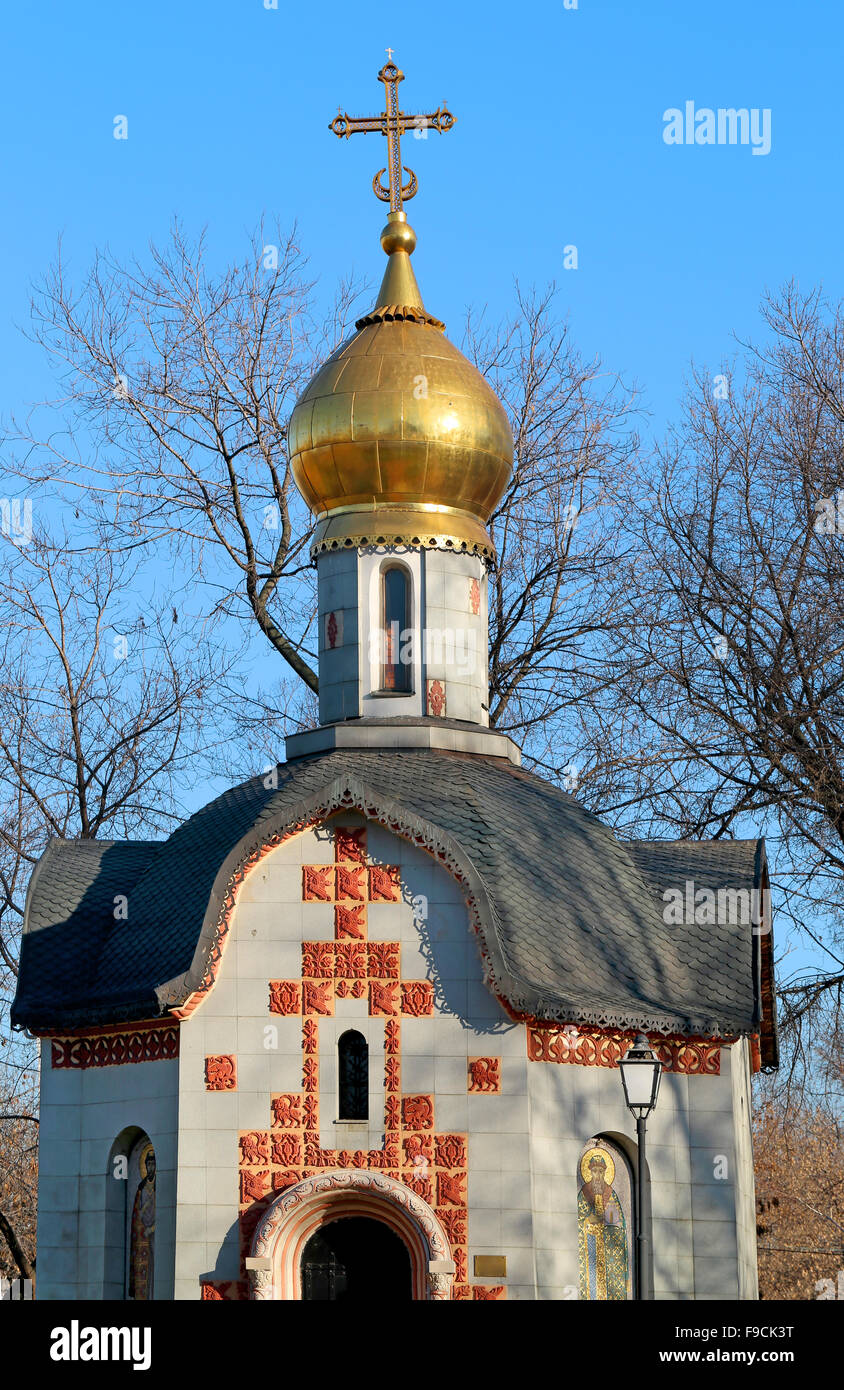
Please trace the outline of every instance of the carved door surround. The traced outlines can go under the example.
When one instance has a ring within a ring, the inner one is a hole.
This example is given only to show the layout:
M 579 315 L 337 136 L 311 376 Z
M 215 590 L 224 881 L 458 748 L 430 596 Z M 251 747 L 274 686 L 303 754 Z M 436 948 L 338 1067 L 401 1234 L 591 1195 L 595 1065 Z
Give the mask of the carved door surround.
M 301 1300 L 301 1256 L 308 1239 L 319 1227 L 343 1216 L 367 1216 L 386 1223 L 406 1244 L 411 1262 L 414 1300 L 449 1301 L 455 1269 L 445 1231 L 429 1203 L 405 1185 L 381 1173 L 362 1170 L 334 1169 L 310 1177 L 280 1193 L 265 1212 L 255 1230 L 250 1256 L 246 1259 L 250 1299 Z

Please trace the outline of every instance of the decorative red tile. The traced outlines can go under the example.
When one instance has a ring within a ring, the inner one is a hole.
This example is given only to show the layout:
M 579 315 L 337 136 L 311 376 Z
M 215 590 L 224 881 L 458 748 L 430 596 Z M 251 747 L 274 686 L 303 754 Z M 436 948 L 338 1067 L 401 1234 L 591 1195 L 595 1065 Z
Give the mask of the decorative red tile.
M 369 897 L 371 902 L 399 902 L 401 898 L 401 885 L 400 868 L 396 866 L 370 866 L 369 871 Z
M 467 1219 L 465 1211 L 454 1207 L 436 1208 L 436 1214 L 447 1235 L 450 1245 L 464 1245 L 467 1240 Z
M 269 1012 L 284 1015 L 293 1015 L 301 1013 L 301 987 L 299 981 L 269 981 Z
M 465 1205 L 466 1199 L 465 1185 L 466 1177 L 465 1173 L 458 1172 L 454 1173 L 447 1173 L 440 1171 L 437 1175 L 437 1204 L 443 1206 L 448 1205 L 461 1206 Z
M 367 975 L 367 952 L 365 942 L 344 942 L 334 944 L 334 973 L 337 978 L 354 979 L 354 978 L 365 979 Z
M 335 991 L 336 996 L 340 998 L 364 998 L 366 995 L 366 983 L 364 979 L 348 980 L 342 979 L 336 982 Z
M 297 1132 L 288 1132 L 277 1133 L 272 1136 L 271 1160 L 273 1164 L 285 1168 L 301 1166 L 304 1158 L 301 1135 Z
M 429 679 L 427 683 L 426 702 L 426 712 L 428 716 L 437 718 L 444 717 L 446 713 L 446 694 L 445 683 L 435 679 Z
M 338 900 L 342 899 L 362 903 L 366 901 L 366 871 L 364 867 L 356 865 L 352 866 L 337 864 L 336 869 L 336 895 Z
M 296 1093 L 286 1095 L 274 1095 L 270 1103 L 273 1110 L 273 1129 L 298 1129 L 302 1122 L 302 1097 Z
M 343 610 L 332 611 L 325 615 L 325 646 L 329 651 L 343 644 Z
M 239 1138 L 240 1164 L 244 1165 L 255 1166 L 268 1163 L 270 1159 L 270 1152 L 269 1135 L 267 1131 L 252 1131 L 240 1133 Z
M 415 1133 L 405 1134 L 402 1143 L 403 1156 L 402 1160 L 403 1166 L 416 1168 L 433 1162 L 433 1138 L 431 1134 Z
M 274 1191 L 281 1191 L 300 1182 L 305 1175 L 301 1170 L 275 1170 L 272 1174 L 272 1187 Z
M 431 1180 L 428 1178 L 412 1174 L 408 1171 L 404 1171 L 401 1176 L 401 1181 L 430 1205 L 433 1201 L 433 1190 Z
M 232 1091 L 237 1089 L 236 1057 L 232 1055 L 210 1055 L 205 1057 L 205 1085 L 207 1091 Z
M 468 1091 L 474 1093 L 483 1093 L 498 1094 L 501 1090 L 501 1082 L 500 1073 L 501 1059 L 497 1057 L 483 1057 L 473 1058 L 469 1057 L 468 1062 Z
M 479 616 L 480 612 L 480 585 L 477 578 L 473 577 L 469 579 L 469 611 L 475 616 Z
M 313 980 L 306 980 L 303 984 L 303 1010 L 304 1014 L 329 1016 L 334 1014 L 334 991 L 333 980 L 329 979 L 323 983 Z
M 382 978 L 398 979 L 400 966 L 400 944 L 395 942 L 368 943 L 368 965 L 370 978 Z
M 240 1172 L 240 1193 L 241 1203 L 247 1203 L 259 1200 L 265 1196 L 270 1189 L 270 1176 L 268 1170 L 256 1170 L 244 1168 Z
M 369 986 L 369 1012 L 371 1016 L 386 1015 L 396 1015 L 399 1011 L 399 987 L 397 983 L 393 982 L 384 983 L 372 980 Z
M 473 1299 L 477 1301 L 485 1301 L 504 1300 L 506 1297 L 506 1286 L 493 1286 L 473 1285 L 472 1288 Z
M 301 946 L 302 956 L 302 973 L 303 977 L 322 979 L 331 979 L 334 974 L 334 942 L 304 941 Z
M 433 1015 L 434 1005 L 434 994 L 432 981 L 408 981 L 401 984 L 402 1004 L 402 1014 L 418 1017 L 427 1017 Z
M 366 937 L 366 908 L 363 904 L 359 906 L 337 904 L 335 908 L 335 935 L 337 939 L 350 938 L 363 941 Z
M 458 1134 L 439 1134 L 435 1139 L 436 1166 L 448 1169 L 465 1168 L 467 1163 L 466 1148 L 466 1136 Z
M 434 1104 L 432 1095 L 421 1094 L 403 1096 L 402 1107 L 403 1125 L 406 1129 L 421 1130 L 429 1130 L 434 1128 Z
M 338 862 L 366 865 L 366 827 L 353 828 L 345 827 L 337 827 L 334 832 L 335 848 L 335 857 Z
M 334 882 L 334 867 L 330 865 L 303 865 L 303 902 L 332 902 L 334 898 L 333 890 Z

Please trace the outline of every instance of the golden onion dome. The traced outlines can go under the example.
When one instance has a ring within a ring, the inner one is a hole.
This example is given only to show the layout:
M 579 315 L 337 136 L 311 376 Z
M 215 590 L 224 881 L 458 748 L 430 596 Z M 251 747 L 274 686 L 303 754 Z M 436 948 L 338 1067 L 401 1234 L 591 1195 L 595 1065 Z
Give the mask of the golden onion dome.
M 425 310 L 410 260 L 417 239 L 403 212 L 391 212 L 380 240 L 389 260 L 375 308 L 356 323 L 356 332 L 322 366 L 296 404 L 289 423 L 288 442 L 293 475 L 299 491 L 318 520 L 314 551 L 349 545 L 396 542 L 457 548 L 491 555 L 492 547 L 485 525 L 506 487 L 513 461 L 513 439 L 505 410 L 483 376 L 444 335 L 444 325 Z

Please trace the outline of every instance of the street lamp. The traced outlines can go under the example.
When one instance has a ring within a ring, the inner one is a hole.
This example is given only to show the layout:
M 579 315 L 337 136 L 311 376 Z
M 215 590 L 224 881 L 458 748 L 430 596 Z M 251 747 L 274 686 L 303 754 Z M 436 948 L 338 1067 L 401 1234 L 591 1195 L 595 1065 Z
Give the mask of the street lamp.
M 656 1105 L 663 1065 L 650 1047 L 647 1037 L 640 1033 L 623 1059 L 619 1062 L 626 1104 L 636 1120 L 638 1153 L 637 1178 L 637 1249 L 635 1287 L 635 1299 L 643 1299 L 646 1244 L 644 1216 L 645 1135 L 647 1117 Z

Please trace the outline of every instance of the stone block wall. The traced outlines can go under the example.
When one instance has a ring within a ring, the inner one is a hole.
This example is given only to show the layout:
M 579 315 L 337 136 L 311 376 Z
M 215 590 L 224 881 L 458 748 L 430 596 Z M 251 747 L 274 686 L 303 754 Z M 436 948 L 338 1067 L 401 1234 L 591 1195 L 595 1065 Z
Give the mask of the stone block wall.
M 53 1068 L 49 1039 L 42 1044 L 37 1251 L 37 1299 L 99 1299 L 123 1296 L 116 1274 L 123 1264 L 123 1225 L 108 1222 L 108 1210 L 131 1208 L 139 1178 L 137 1172 L 116 1178 L 110 1158 L 115 1141 L 126 1129 L 147 1133 L 156 1153 L 155 1299 L 173 1299 L 173 1283 L 176 1200 L 176 1157 L 179 1061 L 175 1059 L 102 1066 Z M 119 1200 L 109 1188 L 119 1183 Z

